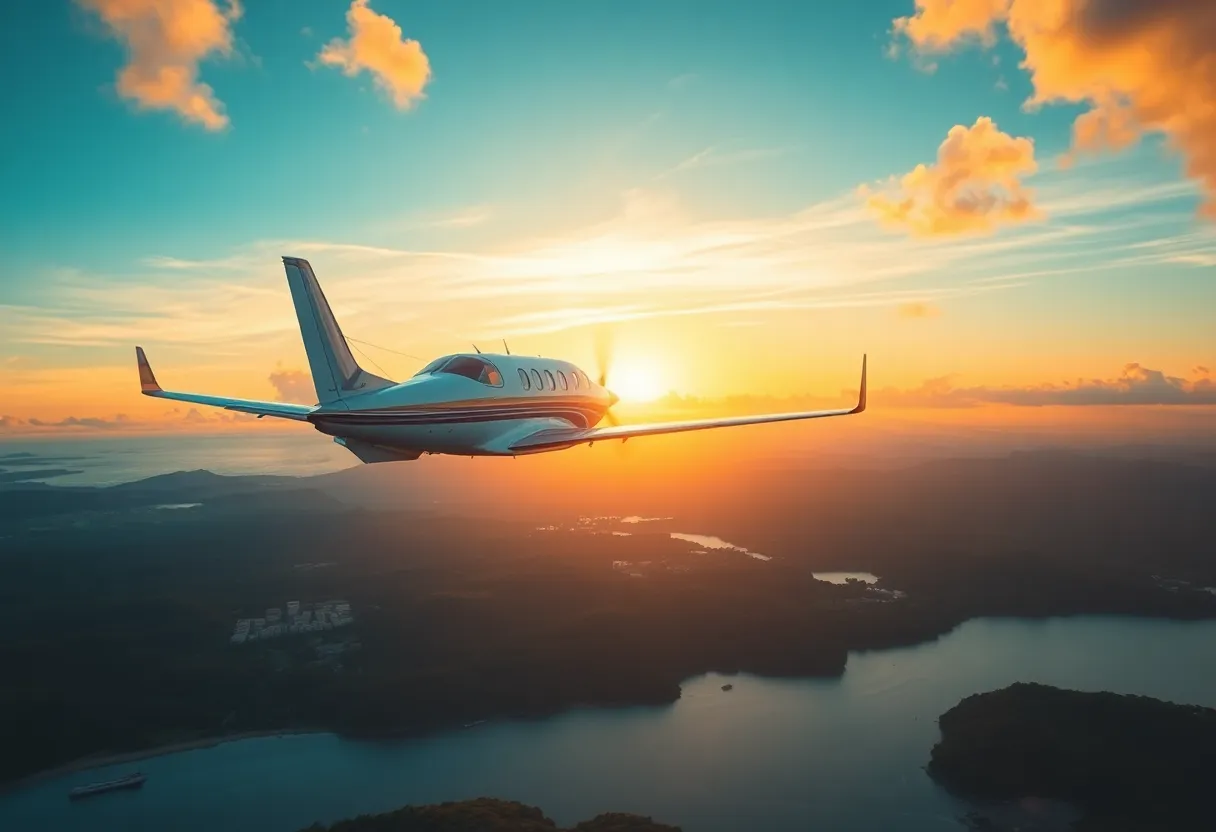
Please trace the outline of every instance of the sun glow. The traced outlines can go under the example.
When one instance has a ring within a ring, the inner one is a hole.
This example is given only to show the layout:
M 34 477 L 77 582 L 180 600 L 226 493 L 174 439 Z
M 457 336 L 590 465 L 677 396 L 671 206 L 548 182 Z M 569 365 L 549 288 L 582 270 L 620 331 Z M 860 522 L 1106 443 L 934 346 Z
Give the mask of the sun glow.
M 607 388 L 626 402 L 649 402 L 657 399 L 663 394 L 662 383 L 656 367 L 640 362 L 629 362 L 613 366 L 607 379 Z

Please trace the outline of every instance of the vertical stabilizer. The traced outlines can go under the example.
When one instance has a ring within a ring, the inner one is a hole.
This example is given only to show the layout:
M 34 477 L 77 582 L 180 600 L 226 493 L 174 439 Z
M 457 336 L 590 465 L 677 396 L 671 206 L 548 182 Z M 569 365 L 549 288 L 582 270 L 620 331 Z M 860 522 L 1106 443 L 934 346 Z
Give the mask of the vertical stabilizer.
M 283 261 L 319 403 L 323 405 L 341 400 L 358 394 L 392 386 L 394 382 L 364 371 L 355 360 L 308 261 L 300 258 L 284 256 Z

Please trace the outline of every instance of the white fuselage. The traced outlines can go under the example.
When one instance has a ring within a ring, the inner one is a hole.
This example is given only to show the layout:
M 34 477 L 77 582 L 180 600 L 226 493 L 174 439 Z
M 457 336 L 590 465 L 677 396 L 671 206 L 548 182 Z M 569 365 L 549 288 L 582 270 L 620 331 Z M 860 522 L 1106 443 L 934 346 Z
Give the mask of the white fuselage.
M 459 354 L 439 359 L 408 381 L 322 405 L 307 417 L 322 433 L 409 452 L 469 455 L 515 455 L 522 452 L 511 450 L 512 443 L 545 428 L 595 427 L 616 398 L 569 362 L 538 357 L 492 354 Z M 477 361 L 493 370 L 483 370 L 481 380 L 444 369 L 456 365 L 465 371 L 476 370 Z

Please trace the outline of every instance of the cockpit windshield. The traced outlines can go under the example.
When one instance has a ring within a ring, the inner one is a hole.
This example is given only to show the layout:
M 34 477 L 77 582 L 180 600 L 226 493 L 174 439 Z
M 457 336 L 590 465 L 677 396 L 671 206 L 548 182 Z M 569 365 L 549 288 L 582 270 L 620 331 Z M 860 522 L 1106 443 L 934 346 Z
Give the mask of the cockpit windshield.
M 487 385 L 498 387 L 503 385 L 502 376 L 496 367 L 487 360 L 478 356 L 457 356 L 445 364 L 437 372 L 454 374 L 463 376 Z
M 436 372 L 441 366 L 452 358 L 452 356 L 443 356 L 431 362 L 414 374 L 414 377 L 416 377 Z
M 501 373 L 491 362 L 479 356 L 463 355 L 456 356 L 444 356 L 430 363 L 416 373 L 415 377 L 430 374 L 448 373 L 463 376 L 490 386 L 501 387 L 503 383 Z

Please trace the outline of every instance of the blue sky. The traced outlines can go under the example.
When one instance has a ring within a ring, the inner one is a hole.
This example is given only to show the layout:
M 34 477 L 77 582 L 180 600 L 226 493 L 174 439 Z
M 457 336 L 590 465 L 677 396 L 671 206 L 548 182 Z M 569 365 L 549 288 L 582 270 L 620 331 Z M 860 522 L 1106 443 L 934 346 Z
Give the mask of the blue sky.
M 53 250 L 60 261 L 121 266 L 157 247 L 179 256 L 202 257 L 253 237 L 342 236 L 380 245 L 391 235 L 367 228 L 369 220 L 489 203 L 574 223 L 612 210 L 616 191 L 676 165 L 707 147 L 775 152 L 744 167 L 681 178 L 689 196 L 722 210 L 781 211 L 839 194 L 862 182 L 908 169 L 931 153 L 950 124 L 969 123 L 982 111 L 1015 135 L 1031 128 L 1044 148 L 1066 146 L 1069 113 L 1022 114 L 1016 89 L 999 96 L 993 88 L 1002 71 L 980 53 L 961 55 L 932 76 L 883 57 L 892 20 L 906 3 L 844 4 L 697 2 L 375 3 L 424 46 L 435 73 L 424 100 L 406 114 L 391 108 L 368 80 L 310 66 L 323 42 L 346 33 L 341 5 L 313 2 L 250 2 L 234 27 L 238 57 L 204 62 L 202 76 L 226 105 L 232 126 L 218 135 L 184 125 L 170 112 L 135 113 L 111 88 L 124 53 L 93 15 L 70 3 L 22 4 L 5 48 L 6 77 L 39 78 L 39 84 L 6 84 L 5 109 L 12 117 L 0 148 L 7 159 L 0 244 L 22 262 L 37 265 Z
M 793 2 L 372 2 L 425 51 L 432 73 L 423 98 L 407 110 L 397 109 L 367 71 L 351 76 L 317 61 L 326 42 L 349 37 L 345 2 L 250 0 L 232 25 L 233 53 L 202 60 L 198 73 L 224 107 L 230 126 L 210 131 L 167 110 L 141 110 L 114 90 L 127 54 L 94 11 L 69 1 L 7 9 L 1 53 L 6 126 L 0 137 L 0 356 L 25 369 L 9 382 L 32 397 L 35 370 L 124 372 L 134 339 L 206 379 L 266 397 L 270 367 L 303 365 L 276 259 L 284 245 L 304 246 L 353 333 L 420 356 L 462 348 L 469 337 L 528 337 L 537 351 L 584 353 L 589 323 L 617 319 L 637 358 L 661 352 L 666 386 L 694 393 L 771 392 L 787 369 L 755 374 L 716 371 L 717 354 L 689 359 L 687 347 L 745 333 L 747 362 L 777 364 L 796 346 L 841 367 L 799 383 L 835 389 L 854 374 L 846 355 L 887 349 L 891 383 L 903 387 L 956 372 L 990 385 L 1114 375 L 1135 360 L 1180 376 L 1216 360 L 1206 309 L 1216 308 L 1216 242 L 1195 214 L 1200 192 L 1159 135 L 1064 171 L 1056 168 L 1082 104 L 1023 109 L 1033 85 L 1011 40 L 924 59 L 889 55 L 893 19 L 914 13 L 911 0 L 840 4 Z M 983 115 L 1010 136 L 1032 138 L 1039 171 L 1025 180 L 1048 211 L 1043 220 L 952 239 L 914 240 L 864 217 L 856 188 L 930 164 L 952 125 L 971 125 Z M 273 323 L 226 327 L 246 290 L 265 300 Z M 719 262 L 705 236 L 743 246 Z M 521 303 L 511 278 L 544 284 Z M 682 281 L 680 256 L 703 270 Z M 897 310 L 919 302 L 924 316 Z M 64 393 L 61 408 L 84 407 Z M 780 227 L 801 222 L 788 240 Z

